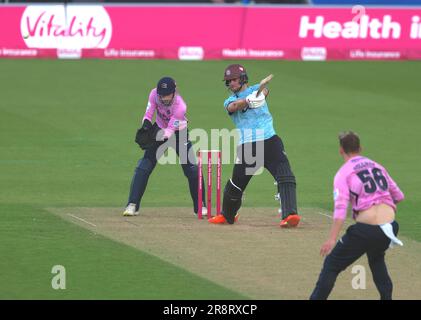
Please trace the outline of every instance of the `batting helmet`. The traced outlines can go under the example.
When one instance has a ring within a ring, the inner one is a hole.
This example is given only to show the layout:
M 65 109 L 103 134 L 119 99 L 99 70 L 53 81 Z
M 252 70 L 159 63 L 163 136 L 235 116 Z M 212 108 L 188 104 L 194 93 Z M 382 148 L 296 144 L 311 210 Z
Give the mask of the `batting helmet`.
M 248 82 L 248 78 L 246 70 L 242 65 L 238 64 L 231 64 L 225 69 L 223 82 L 224 80 L 227 87 L 228 85 L 229 87 L 229 81 L 233 79 L 239 78 L 240 80 L 240 84 L 242 85 Z

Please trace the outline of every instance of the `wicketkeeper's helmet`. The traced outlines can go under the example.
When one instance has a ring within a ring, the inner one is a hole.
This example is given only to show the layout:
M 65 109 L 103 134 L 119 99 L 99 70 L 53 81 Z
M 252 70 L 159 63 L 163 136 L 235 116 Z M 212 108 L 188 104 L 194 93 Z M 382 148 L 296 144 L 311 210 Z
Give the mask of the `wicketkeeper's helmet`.
M 157 85 L 157 92 L 159 100 L 164 106 L 171 106 L 175 98 L 176 84 L 174 79 L 170 77 L 164 77 L 159 80 L 159 81 Z M 165 101 L 161 98 L 165 96 L 171 95 L 172 93 L 173 95 L 172 99 L 168 101 Z
M 176 88 L 176 84 L 174 80 L 170 77 L 162 77 L 164 78 L 160 79 L 157 85 L 157 94 L 161 96 L 166 96 L 175 93 Z

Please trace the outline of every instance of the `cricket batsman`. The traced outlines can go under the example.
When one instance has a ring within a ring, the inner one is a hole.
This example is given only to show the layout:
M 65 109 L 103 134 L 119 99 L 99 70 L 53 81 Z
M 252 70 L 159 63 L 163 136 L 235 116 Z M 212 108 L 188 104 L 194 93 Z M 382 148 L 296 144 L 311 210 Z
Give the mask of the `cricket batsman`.
M 293 228 L 299 224 L 300 218 L 297 211 L 296 188 L 296 180 L 285 152 L 282 140 L 275 132 L 273 125 L 273 120 L 266 101 L 269 92 L 266 87 L 258 95 L 259 84 L 248 86 L 248 76 L 245 68 L 239 64 L 232 64 L 225 69 L 224 78 L 225 84 L 232 94 L 224 103 L 225 109 L 239 131 L 240 139 L 237 149 L 237 157 L 232 176 L 227 183 L 224 190 L 222 214 L 209 219 L 210 224 L 233 224 L 238 218 L 238 212 L 241 206 L 243 193 L 252 177 L 251 172 L 256 172 L 263 165 L 275 179 L 280 197 L 282 213 L 280 227 L 285 228 Z M 249 163 L 250 156 L 263 156 L 263 160 L 260 165 L 256 163 Z M 256 155 L 261 146 L 263 150 L 263 154 Z

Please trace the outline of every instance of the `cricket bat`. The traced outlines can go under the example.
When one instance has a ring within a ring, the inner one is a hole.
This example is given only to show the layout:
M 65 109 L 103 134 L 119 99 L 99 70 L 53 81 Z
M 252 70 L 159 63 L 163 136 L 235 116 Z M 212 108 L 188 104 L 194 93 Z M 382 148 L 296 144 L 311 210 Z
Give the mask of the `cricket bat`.
M 260 82 L 258 90 L 256 94 L 256 97 L 258 97 L 262 91 L 266 86 L 272 79 L 274 76 L 275 75 L 271 74 L 262 80 Z

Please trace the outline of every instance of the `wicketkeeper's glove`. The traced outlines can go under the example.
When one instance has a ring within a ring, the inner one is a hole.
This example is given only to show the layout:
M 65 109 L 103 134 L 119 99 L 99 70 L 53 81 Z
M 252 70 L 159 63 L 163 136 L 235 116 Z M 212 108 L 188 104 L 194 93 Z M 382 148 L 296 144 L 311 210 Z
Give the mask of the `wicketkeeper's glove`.
M 262 93 L 258 94 L 260 95 L 256 97 L 257 91 L 254 91 L 246 97 L 246 101 L 249 107 L 249 108 L 253 109 L 254 108 L 258 108 L 264 106 L 265 102 L 265 95 Z
M 148 119 L 145 119 L 143 122 L 143 124 L 141 128 L 145 130 L 147 130 L 151 129 L 153 125 L 152 124 Z
M 146 120 L 145 120 L 141 128 L 137 130 L 136 134 L 135 141 L 140 147 L 143 150 L 145 150 L 155 146 L 158 143 L 156 139 L 157 133 L 158 133 L 160 129 L 156 123 L 152 125 L 150 121 Z

